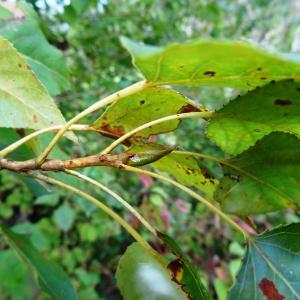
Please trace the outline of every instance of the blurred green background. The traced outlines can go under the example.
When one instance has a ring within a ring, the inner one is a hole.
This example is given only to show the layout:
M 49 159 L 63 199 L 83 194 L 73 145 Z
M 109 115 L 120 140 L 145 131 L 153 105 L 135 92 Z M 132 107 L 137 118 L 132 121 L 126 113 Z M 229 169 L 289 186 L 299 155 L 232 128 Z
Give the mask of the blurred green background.
M 40 27 L 49 42 L 63 52 L 70 74 L 70 88 L 54 97 L 67 120 L 99 99 L 140 79 L 139 75 L 132 66 L 129 54 L 120 46 L 119 36 L 127 36 L 135 40 L 157 45 L 197 38 L 246 39 L 273 50 L 297 53 L 300 49 L 300 1 L 264 0 L 119 0 L 77 0 L 71 1 L 47 0 L 27 1 L 37 13 Z M 122 299 L 115 284 L 114 274 L 119 258 L 132 241 L 130 236 L 104 214 L 77 196 L 54 189 L 48 190 L 38 184 L 5 171 L 0 171 L 0 220 L 17 230 L 28 234 L 37 249 L 58 262 L 69 275 L 78 291 L 80 299 Z M 202 272 L 208 286 L 217 299 L 223 300 L 238 269 L 244 250 L 241 242 L 220 220 L 184 194 L 145 176 L 137 176 L 105 168 L 89 168 L 83 172 L 107 185 L 136 207 L 152 224 L 173 236 Z M 0 236 L 0 299 L 46 299 L 34 282 L 30 272 L 20 261 Z M 205 138 L 202 121 L 185 120 L 176 132 L 163 135 L 159 139 L 167 144 L 180 146 L 193 151 L 199 151 L 218 156 L 224 155 Z M 229 89 L 192 88 L 183 90 L 190 98 L 212 110 L 219 108 L 240 91 Z M 76 156 L 96 153 L 111 142 L 108 138 L 90 133 L 78 134 L 80 142 L 77 146 L 65 140 L 61 145 L 65 155 Z M 81 189 L 92 193 L 107 203 L 123 216 L 147 238 L 147 233 L 112 199 L 94 188 L 73 179 L 63 178 Z M 270 214 L 256 217 L 255 221 L 260 231 L 278 223 L 300 220 L 296 214 L 287 212 L 280 214 Z M 90 117 L 92 121 L 99 112 Z M 160 251 L 159 245 L 153 245 Z

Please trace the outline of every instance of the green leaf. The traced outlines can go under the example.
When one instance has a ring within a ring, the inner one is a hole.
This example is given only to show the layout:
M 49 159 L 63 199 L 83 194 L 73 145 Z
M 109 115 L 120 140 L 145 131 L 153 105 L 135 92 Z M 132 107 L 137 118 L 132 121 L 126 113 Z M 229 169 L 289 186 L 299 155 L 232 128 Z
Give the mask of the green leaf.
M 227 161 L 224 170 L 224 176 L 221 180 L 216 195 L 216 199 L 220 201 L 223 209 L 227 212 L 244 216 L 268 212 L 290 208 L 299 210 L 300 206 L 300 192 L 299 188 L 300 172 L 300 141 L 294 136 L 283 133 L 272 133 L 261 140 L 253 147 L 238 156 Z
M 255 299 L 264 300 L 300 300 L 300 294 L 300 223 L 280 227 L 260 235 L 253 237 L 249 242 L 247 252 L 241 269 L 238 275 L 236 283 L 229 293 L 229 300 L 251 300 Z
M 196 111 L 200 111 L 200 108 L 196 106 L 184 96 L 170 89 L 157 87 L 149 87 L 134 95 L 126 97 L 112 104 L 96 121 L 93 126 L 101 131 L 105 135 L 115 138 L 119 137 L 131 130 L 145 123 L 170 115 L 180 113 Z M 171 121 L 155 125 L 151 128 L 146 129 L 137 133 L 136 136 L 141 137 L 147 137 L 150 135 L 172 131 L 176 129 L 180 122 L 181 121 L 176 120 Z
M 188 258 L 183 252 L 175 241 L 170 237 L 165 234 L 158 232 L 158 236 L 169 248 L 178 258 L 169 265 L 169 269 L 174 272 L 173 275 L 175 278 L 179 271 L 181 273 L 178 279 L 180 284 L 185 292 L 189 295 L 189 299 L 209 300 L 211 298 L 208 292 L 204 286 L 195 267 L 192 264 Z
M 29 64 L 39 79 L 47 88 L 50 94 L 56 95 L 69 88 L 69 77 L 68 70 L 66 66 L 64 58 L 61 52 L 51 45 L 48 42 L 39 27 L 39 21 L 35 12 L 28 4 L 22 3 L 1 3 L 0 18 L 0 29 L 1 35 L 11 41 L 19 52 L 23 54 Z
M 74 222 L 76 215 L 74 210 L 69 204 L 65 204 L 61 206 L 56 210 L 55 211 L 53 215 L 53 219 L 57 226 L 61 229 L 66 232 L 70 230 Z
M 56 206 L 58 204 L 60 195 L 58 194 L 60 193 L 52 193 L 45 194 L 37 198 L 34 203 L 36 205 L 54 206 Z
M 0 281 L 1 298 L 4 299 L 22 300 L 27 299 L 34 299 L 34 291 L 36 290 L 36 286 L 32 287 L 33 279 L 28 270 L 24 264 L 20 264 L 19 259 L 14 251 L 10 249 L 0 252 L 0 278 L 5 279 Z
M 76 292 L 73 287 L 71 283 L 62 270 L 58 265 L 45 259 L 31 244 L 27 238 L 23 235 L 15 233 L 2 224 L 0 226 L 3 234 L 5 235 L 9 244 L 20 256 L 35 272 L 42 287 L 53 299 L 58 300 L 64 299 L 69 300 L 76 300 L 77 298 Z
M 83 0 L 74 0 L 71 2 L 71 6 L 73 7 L 77 14 L 82 15 L 89 7 L 90 5 L 91 7 L 91 1 Z
M 250 90 L 258 86 L 264 85 L 272 80 L 292 79 L 300 79 L 300 66 L 299 61 L 276 54 L 270 53 L 247 42 L 241 41 L 230 41 L 198 40 L 185 43 L 176 43 L 168 45 L 164 47 L 154 47 L 135 42 L 126 38 L 121 38 L 122 45 L 132 54 L 134 64 L 142 73 L 147 80 L 152 81 L 158 84 L 186 85 L 193 86 L 214 86 L 240 88 L 246 90 Z
M 171 275 L 167 269 L 167 261 L 157 253 L 156 258 L 147 252 L 138 243 L 134 243 L 130 246 L 129 246 L 119 262 L 116 275 L 117 284 L 125 300 L 150 300 L 154 299 L 165 300 L 181 300 L 188 299 L 186 294 L 182 291 L 180 286 L 175 282 L 171 280 Z
M 272 82 L 271 84 L 257 89 L 237 98 L 220 110 L 216 112 L 210 121 L 207 130 L 207 136 L 211 139 L 226 152 L 233 155 L 239 154 L 255 144 L 260 139 L 272 132 L 277 131 L 291 133 L 300 136 L 300 125 L 299 121 L 300 115 L 300 83 L 289 81 Z
M 24 59 L 8 41 L 0 37 L 0 99 L 1 103 L 0 114 L 0 127 L 23 128 L 39 129 L 51 126 L 65 124 L 65 121 L 61 113 L 45 89 L 37 79 Z
M 185 185 L 195 187 L 201 191 L 210 199 L 212 198 L 216 188 L 218 184 L 218 180 L 213 178 L 205 169 L 200 167 L 196 159 L 189 155 L 185 155 L 174 153 L 170 153 L 170 154 L 151 164 L 152 167 L 160 171 L 165 172 L 173 176 L 181 183 Z
M 133 156 L 129 158 L 128 162 L 126 162 L 127 165 L 134 166 L 143 166 L 147 164 L 149 164 L 158 160 L 167 155 L 174 150 L 174 148 L 158 144 L 152 143 L 145 143 L 141 144 L 136 144 L 126 151 L 126 153 L 133 154 Z

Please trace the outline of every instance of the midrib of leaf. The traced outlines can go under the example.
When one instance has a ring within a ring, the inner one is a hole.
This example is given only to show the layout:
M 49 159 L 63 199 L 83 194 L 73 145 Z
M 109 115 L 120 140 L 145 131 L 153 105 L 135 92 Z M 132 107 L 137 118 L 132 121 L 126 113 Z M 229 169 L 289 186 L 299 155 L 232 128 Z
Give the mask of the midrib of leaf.
M 45 115 L 44 115 L 37 110 L 33 107 L 29 105 L 20 98 L 17 96 L 13 94 L 9 91 L 5 90 L 2 86 L 0 86 L 0 90 L 7 94 L 11 97 L 17 100 L 22 103 L 22 104 L 30 109 L 42 117 L 42 118 L 47 119 L 50 121 L 53 121 L 50 119 Z
M 249 241 L 258 252 L 265 261 L 266 263 L 269 267 L 283 282 L 291 291 L 297 298 L 298 299 L 300 299 L 300 295 L 295 291 L 288 281 L 280 271 L 276 269 L 276 268 L 263 251 L 263 250 L 258 247 L 258 245 L 256 245 L 255 241 L 251 240 Z M 251 249 L 248 250 L 251 252 Z M 252 255 L 250 252 L 249 255 Z M 254 271 L 255 273 L 255 268 Z

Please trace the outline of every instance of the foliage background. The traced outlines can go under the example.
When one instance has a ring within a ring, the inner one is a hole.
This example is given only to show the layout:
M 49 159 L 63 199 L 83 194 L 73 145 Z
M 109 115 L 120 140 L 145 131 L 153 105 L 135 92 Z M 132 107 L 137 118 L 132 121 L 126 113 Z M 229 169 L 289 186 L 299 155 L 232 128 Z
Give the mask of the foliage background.
M 139 80 L 139 76 L 132 67 L 128 53 L 121 46 L 118 38 L 122 35 L 151 44 L 158 45 L 195 38 L 249 39 L 263 46 L 285 52 L 296 52 L 300 50 L 300 6 L 298 1 L 262 0 L 219 0 L 148 0 L 57 1 L 29 0 L 39 17 L 39 23 L 49 42 L 63 52 L 69 69 L 71 84 L 69 90 L 55 97 L 67 120 L 101 97 Z M 74 195 L 56 190 L 48 191 L 42 187 L 7 172 L 0 171 L 0 220 L 20 231 L 28 233 L 35 246 L 49 257 L 59 262 L 72 279 L 78 291 L 80 299 L 121 299 L 115 284 L 114 274 L 119 257 L 131 242 L 131 238 L 104 214 Z M 154 224 L 176 238 L 184 250 L 207 275 L 206 283 L 215 294 L 216 299 L 225 299 L 226 292 L 232 283 L 232 278 L 236 273 L 244 250 L 240 242 L 231 242 L 232 232 L 222 225 L 217 217 L 210 214 L 184 194 L 143 176 L 139 177 L 103 168 L 85 169 L 85 174 L 97 179 L 114 190 L 135 206 Z M 30 274 L 0 237 L 0 299 L 45 299 L 34 282 Z M 160 137 L 165 143 L 182 146 L 187 149 L 222 156 L 221 152 L 205 139 L 202 122 L 185 120 L 175 134 L 166 134 Z M 195 88 L 184 91 L 198 103 L 207 103 L 212 110 L 220 107 L 239 91 L 230 89 Z M 96 153 L 111 141 L 99 135 L 96 140 L 93 134 L 79 135 L 80 142 L 77 146 L 65 140 L 61 147 L 66 154 L 81 155 Z M 296 214 L 286 213 L 255 217 L 255 221 L 261 230 L 280 223 L 282 219 L 289 221 L 300 220 Z M 118 204 L 106 195 L 71 179 L 72 183 L 102 198 L 121 214 L 125 214 Z M 135 220 L 125 215 L 135 227 L 139 227 Z

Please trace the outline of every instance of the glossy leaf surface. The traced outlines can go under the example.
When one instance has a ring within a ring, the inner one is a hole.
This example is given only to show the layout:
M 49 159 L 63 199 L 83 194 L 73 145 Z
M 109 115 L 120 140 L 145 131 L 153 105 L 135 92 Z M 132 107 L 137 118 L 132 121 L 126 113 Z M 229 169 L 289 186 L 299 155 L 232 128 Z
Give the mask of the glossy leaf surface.
M 155 258 L 147 252 L 137 242 L 128 247 L 125 253 L 120 260 L 119 263 L 116 275 L 118 286 L 125 300 L 179 300 L 188 299 L 186 294 L 181 290 L 180 286 L 171 279 L 171 275 L 167 269 L 167 261 L 157 253 L 157 258 Z

